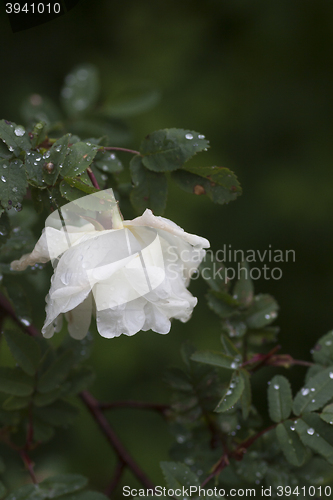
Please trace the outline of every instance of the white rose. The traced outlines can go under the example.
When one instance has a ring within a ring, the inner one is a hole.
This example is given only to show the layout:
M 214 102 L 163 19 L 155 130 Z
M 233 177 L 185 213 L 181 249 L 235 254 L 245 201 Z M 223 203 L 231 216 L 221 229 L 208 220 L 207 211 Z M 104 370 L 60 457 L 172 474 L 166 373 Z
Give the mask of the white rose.
M 141 330 L 152 330 L 163 335 L 170 331 L 170 319 L 175 318 L 185 322 L 189 319 L 198 300 L 187 290 L 191 275 L 197 269 L 210 243 L 204 238 L 187 233 L 171 221 L 162 217 L 155 217 L 149 209 L 143 215 L 131 221 L 122 221 L 112 190 L 108 189 L 79 199 L 66 205 L 48 217 L 44 231 L 31 254 L 25 255 L 11 264 L 12 270 L 24 270 L 27 266 L 52 260 L 54 271 L 49 292 L 46 298 L 46 318 L 42 331 L 46 338 L 61 329 L 63 313 L 67 318 L 69 335 L 80 340 L 87 334 L 93 312 L 96 316 L 97 328 L 102 337 L 111 338 L 123 334 L 132 335 Z

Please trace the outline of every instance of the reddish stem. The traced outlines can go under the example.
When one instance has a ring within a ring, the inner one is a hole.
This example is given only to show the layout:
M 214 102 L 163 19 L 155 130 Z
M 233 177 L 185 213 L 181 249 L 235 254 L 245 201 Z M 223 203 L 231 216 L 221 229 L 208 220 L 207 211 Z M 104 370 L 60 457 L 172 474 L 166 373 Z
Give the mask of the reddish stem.
M 4 295 L 0 294 L 0 309 L 1 309 L 5 312 L 7 316 L 9 316 L 27 333 L 31 336 L 36 337 L 40 337 L 41 335 L 39 331 L 33 325 L 29 325 L 29 326 L 23 324 L 17 316 L 12 306 L 9 301 Z
M 118 461 L 117 465 L 115 469 L 114 475 L 109 485 L 106 489 L 105 491 L 105 495 L 110 496 L 114 492 L 118 485 L 123 473 L 125 468 L 125 464 L 122 460 Z
M 251 437 L 242 443 L 238 445 L 236 449 L 230 452 L 224 454 L 217 463 L 214 468 L 212 473 L 205 479 L 201 485 L 203 487 L 212 479 L 220 473 L 225 467 L 229 465 L 229 459 L 241 460 L 249 447 L 258 439 L 263 435 L 273 429 L 278 425 L 274 424 L 264 429 L 255 435 Z
M 138 151 L 133 150 L 125 148 L 117 147 L 103 147 L 99 150 L 102 151 L 109 151 L 113 150 L 117 151 L 126 152 L 136 155 L 140 155 L 141 156 L 140 152 Z
M 93 172 L 89 166 L 87 169 L 87 171 L 88 175 L 93 185 L 96 189 L 100 190 L 100 187 Z
M 29 473 L 34 484 L 38 484 L 37 479 L 33 469 L 33 465 L 34 465 L 32 461 L 28 455 L 24 450 L 20 450 L 20 455 Z
M 153 489 L 154 491 L 155 486 L 141 469 L 124 447 L 102 412 L 99 406 L 99 402 L 87 391 L 84 391 L 79 394 L 82 400 L 89 410 L 107 439 L 116 452 L 120 461 L 127 465 L 140 482 L 144 486 L 148 489 Z
M 165 404 L 158 404 L 146 402 L 130 400 L 123 401 L 117 401 L 106 403 L 99 403 L 99 408 L 102 410 L 106 410 L 120 408 L 128 408 L 143 409 L 156 411 L 164 415 L 170 410 L 170 406 Z

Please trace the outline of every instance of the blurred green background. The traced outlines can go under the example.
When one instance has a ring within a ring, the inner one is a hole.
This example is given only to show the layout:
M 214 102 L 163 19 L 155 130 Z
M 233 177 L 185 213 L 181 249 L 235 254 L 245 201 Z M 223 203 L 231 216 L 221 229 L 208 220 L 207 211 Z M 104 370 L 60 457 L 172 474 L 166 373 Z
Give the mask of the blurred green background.
M 332 207 L 333 171 L 332 167 L 333 69 L 331 58 L 333 43 L 333 4 L 324 0 L 293 1 L 185 0 L 164 2 L 151 0 L 117 2 L 106 0 L 96 2 L 82 1 L 63 17 L 35 28 L 13 34 L 5 13 L 1 12 L 1 117 L 21 123 L 20 104 L 31 92 L 57 99 L 65 75 L 78 63 L 94 63 L 100 71 L 104 97 L 111 100 L 115 92 L 133 82 L 151 82 L 161 93 L 161 101 L 152 109 L 128 120 L 133 136 L 126 146 L 137 149 L 145 134 L 161 128 L 174 127 L 196 130 L 210 139 L 211 149 L 193 159 L 194 164 L 226 166 L 236 172 L 243 188 L 243 196 L 227 206 L 214 205 L 208 199 L 184 193 L 174 185 L 170 187 L 166 216 L 190 232 L 207 237 L 214 251 L 230 243 L 233 249 L 294 249 L 297 261 L 282 264 L 282 280 L 259 280 L 255 282 L 256 292 L 271 293 L 281 306 L 279 319 L 281 352 L 288 352 L 297 358 L 309 359 L 309 351 L 317 339 L 332 327 L 333 272 Z M 97 336 L 92 362 L 99 376 L 91 392 L 103 400 L 136 399 L 166 402 L 169 395 L 161 380 L 166 367 L 181 364 L 179 348 L 186 338 L 202 348 L 219 348 L 219 322 L 204 303 L 205 285 L 196 280 L 190 290 L 200 298 L 191 321 L 186 324 L 174 323 L 167 337 L 144 331 L 134 337 L 106 340 Z M 89 416 L 82 409 L 82 417 L 73 428 L 59 432 L 59 438 L 35 455 L 37 475 L 66 471 L 87 474 L 93 487 L 102 488 L 110 481 L 115 461 L 113 454 Z M 163 485 L 158 463 L 167 458 L 171 439 L 162 420 L 158 415 L 136 410 L 113 410 L 110 420 L 128 447 L 154 481 Z M 40 326 L 45 318 L 41 302 L 47 290 L 47 271 L 45 278 L 31 294 L 35 299 L 35 322 Z M 255 400 L 265 399 L 266 381 L 258 381 Z M 301 382 L 304 371 L 294 368 L 290 375 L 295 386 Z M 122 484 L 138 484 L 127 471 Z M 24 209 L 16 218 L 24 218 Z

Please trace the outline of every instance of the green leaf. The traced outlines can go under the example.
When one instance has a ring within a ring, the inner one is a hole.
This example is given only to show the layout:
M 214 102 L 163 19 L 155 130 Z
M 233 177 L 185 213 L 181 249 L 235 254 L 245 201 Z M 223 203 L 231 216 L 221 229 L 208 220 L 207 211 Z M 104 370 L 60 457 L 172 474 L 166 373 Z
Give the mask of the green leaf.
M 41 121 L 37 123 L 36 123 L 33 129 L 32 133 L 33 137 L 31 139 L 31 144 L 33 149 L 34 149 L 40 144 L 44 141 L 47 135 L 47 131 L 46 122 L 42 121 Z
M 10 159 L 12 156 L 13 158 L 13 152 L 9 150 L 5 143 L 4 142 L 0 140 L 0 158 L 3 159 Z
M 95 375 L 93 371 L 89 367 L 83 366 L 71 373 L 67 380 L 70 385 L 68 390 L 66 392 L 74 395 L 80 392 L 85 389 L 92 384 L 95 379 Z
M 189 467 L 184 464 L 176 462 L 161 462 L 160 465 L 167 484 L 168 488 L 174 489 L 183 488 L 181 487 L 199 486 L 200 482 L 198 477 Z
M 72 405 L 66 401 L 61 400 L 57 400 L 50 405 L 42 407 L 34 408 L 34 415 L 39 419 L 53 426 L 66 426 L 72 423 L 78 414 L 78 408 Z
M 240 302 L 243 306 L 248 307 L 252 303 L 254 295 L 254 288 L 253 283 L 249 275 L 249 266 L 246 261 L 242 263 L 242 267 L 246 269 L 247 273 L 241 273 L 240 279 L 236 283 L 233 290 L 233 297 Z
M 68 145 L 71 138 L 71 134 L 67 134 L 62 137 L 56 141 L 48 151 L 44 154 L 43 167 L 43 179 L 47 185 L 54 185 L 57 180 L 60 173 L 61 173 L 66 156 L 69 152 Z
M 5 287 L 9 298 L 12 304 L 18 318 L 24 326 L 29 326 L 31 323 L 31 305 L 26 292 L 22 286 L 15 280 L 8 280 L 8 278 L 5 282 Z M 23 334 L 25 338 L 28 335 Z M 33 339 L 28 339 L 33 342 Z
M 48 478 L 37 485 L 26 485 L 16 490 L 8 496 L 7 495 L 6 500 L 43 500 L 53 498 L 58 498 L 64 495 L 77 492 L 86 486 L 88 481 L 84 476 L 73 474 L 62 474 L 64 475 L 59 475 Z M 76 495 L 70 498 L 76 498 Z
M 56 498 L 66 494 L 72 493 L 82 489 L 87 485 L 88 479 L 81 475 L 75 474 L 63 474 L 48 478 L 43 481 L 39 484 L 39 488 L 45 490 L 48 494 L 48 498 Z
M 43 393 L 50 392 L 57 388 L 67 377 L 69 372 L 72 367 L 74 357 L 71 350 L 67 350 L 60 356 L 56 358 L 56 359 L 40 378 L 37 388 L 38 392 Z
M 93 107 L 97 100 L 100 88 L 98 72 L 95 66 L 88 64 L 76 66 L 66 77 L 64 85 L 61 91 L 61 100 L 63 107 L 69 116 L 72 116 L 85 113 Z
M 81 340 L 76 340 L 69 336 L 65 337 L 60 349 L 68 350 L 69 348 L 72 352 L 74 357 L 73 361 L 73 365 L 76 364 L 81 363 L 87 360 L 90 356 L 92 351 L 94 338 L 92 334 L 88 331 L 87 335 Z
M 9 394 L 17 396 L 28 396 L 32 394 L 33 390 L 34 380 L 23 372 L 21 369 L 17 368 L 0 367 L 0 391 Z
M 242 368 L 239 372 L 239 373 L 243 380 L 244 384 L 244 389 L 241 396 L 242 416 L 245 421 L 248 417 L 250 412 L 252 400 L 252 395 L 251 386 L 250 375 L 248 371 L 243 369 Z
M 25 195 L 26 194 L 27 182 L 25 171 L 23 167 L 23 163 L 17 159 L 11 162 L 7 160 L 0 160 L 0 200 L 3 207 L 20 206 L 20 203 Z
M 300 438 L 304 445 L 309 447 L 310 449 L 324 457 L 333 466 L 333 427 L 322 421 L 319 415 L 315 413 L 307 413 L 295 422 L 295 428 Z
M 60 192 L 62 196 L 63 197 L 70 201 L 74 201 L 81 197 L 87 196 L 85 192 L 75 187 L 73 187 L 64 180 L 59 185 Z
M 328 404 L 325 408 L 324 406 L 322 413 L 320 415 L 321 419 L 326 422 L 332 425 L 333 423 L 333 403 L 329 405 Z
M 166 207 L 167 193 L 167 180 L 164 173 L 153 172 L 144 167 L 140 156 L 134 156 L 130 163 L 130 170 L 134 187 L 130 195 L 130 199 L 132 204 L 137 211 L 141 214 L 146 208 L 150 208 L 154 213 L 159 215 L 163 213 Z
M 267 328 L 259 329 L 252 329 L 248 330 L 248 333 L 247 338 L 249 343 L 255 346 L 261 346 L 266 344 L 269 343 L 275 342 L 279 331 L 279 327 L 265 327 Z
M 31 144 L 28 138 L 28 135 L 23 127 L 12 122 L 5 120 L 0 120 L 0 138 L 7 146 L 10 152 L 12 152 L 15 156 L 19 156 L 22 151 L 27 151 L 31 148 Z
M 39 496 L 37 492 L 36 493 L 37 487 L 34 485 L 30 484 L 21 487 L 15 490 L 14 492 L 7 496 L 5 500 L 33 500 L 31 499 L 38 500 L 44 500 L 45 496 Z
M 234 372 L 229 385 L 215 409 L 214 412 L 224 412 L 228 410 L 237 403 L 240 399 L 243 393 L 245 386 L 244 379 L 241 375 L 236 372 Z
M 193 387 L 189 378 L 188 375 L 178 368 L 172 368 L 168 369 L 164 376 L 164 381 L 172 387 L 180 391 L 187 392 L 193 392 Z
M 211 351 L 207 350 L 205 351 L 198 351 L 191 355 L 191 360 L 211 365 L 229 369 L 234 370 L 238 368 L 239 364 L 239 358 L 225 355 L 221 352 Z
M 235 174 L 227 168 L 219 167 L 203 167 L 187 166 L 176 172 L 173 172 L 172 177 L 178 186 L 185 191 L 197 195 L 206 195 L 215 203 L 224 204 L 234 200 L 241 194 L 242 190 Z
M 96 156 L 94 162 L 97 168 L 103 172 L 111 174 L 118 173 L 123 170 L 123 166 L 117 156 L 112 152 L 107 151 L 103 152 L 104 151 L 99 151 Z
M 47 187 L 44 179 L 43 166 L 45 162 L 45 158 L 38 152 L 34 152 L 32 151 L 27 153 L 25 164 L 26 173 L 28 180 L 29 184 L 33 186 L 45 189 Z
M 95 145 L 88 144 L 84 142 L 77 142 L 71 146 L 71 148 L 64 160 L 62 171 L 62 175 L 65 177 L 76 177 L 87 169 L 91 165 L 99 147 Z
M 228 318 L 236 314 L 237 314 L 238 302 L 225 292 L 218 292 L 210 290 L 206 296 L 207 298 L 208 306 L 217 314 L 223 319 Z
M 234 344 L 226 335 L 222 334 L 221 337 L 221 341 L 225 351 L 225 354 L 232 357 L 239 356 L 241 357 L 241 354 Z
M 49 125 L 53 123 L 61 121 L 61 115 L 59 110 L 52 100 L 47 97 L 44 97 L 37 94 L 33 94 L 23 102 L 21 110 L 22 117 L 23 117 L 25 122 L 29 122 L 36 123 L 42 121 Z
M 300 415 L 306 412 L 314 411 L 320 409 L 333 398 L 333 367 L 329 367 L 316 375 L 308 381 L 305 385 L 297 394 L 294 400 L 293 407 L 293 411 L 296 415 Z
M 288 418 L 291 412 L 292 406 L 292 394 L 290 384 L 288 380 L 284 376 L 276 375 L 271 381 L 268 390 L 268 397 L 269 413 L 271 420 L 278 423 Z
M 140 148 L 140 152 L 143 156 L 143 164 L 150 170 L 157 172 L 163 172 L 176 170 L 183 166 L 183 164 L 198 152 L 205 150 L 208 146 L 208 143 L 203 136 L 193 131 L 172 128 L 157 131 L 150 134 L 142 141 Z
M 14 396 L 10 396 L 9 398 L 5 400 L 2 406 L 4 410 L 9 411 L 14 411 L 22 409 L 27 407 L 31 401 L 31 397 L 29 396 L 22 397 Z
M 290 421 L 286 421 L 282 423 L 279 423 L 276 429 L 276 434 L 282 450 L 285 456 L 289 463 L 295 466 L 300 466 L 304 463 L 306 456 L 306 450 L 300 439 L 298 435 L 295 431 L 295 425 Z
M 332 330 L 318 340 L 318 341 L 312 352 L 313 358 L 316 363 L 326 366 L 333 365 L 333 330 Z
M 33 397 L 33 402 L 35 406 L 39 407 L 46 406 L 52 403 L 58 399 L 60 398 L 64 391 L 63 392 L 63 387 L 58 387 L 60 388 L 55 389 L 52 391 L 44 393 L 38 393 L 37 391 Z
M 249 328 L 262 328 L 270 324 L 276 319 L 277 315 L 277 311 L 279 307 L 277 303 L 274 298 L 269 295 L 263 294 L 259 294 L 261 295 L 256 295 L 252 304 L 248 310 L 246 314 L 246 322 Z
M 86 194 L 91 194 L 99 191 L 98 189 L 84 182 L 79 178 L 75 178 L 65 177 L 60 186 L 64 187 L 66 182 L 70 187 L 71 187 L 79 190 Z
M 41 354 L 40 348 L 38 344 L 33 338 L 17 329 L 6 330 L 5 328 L 4 334 L 6 341 L 13 356 L 20 367 L 29 375 L 33 376 L 36 372 L 40 360 Z
M 214 260 L 211 257 L 209 260 L 208 255 L 200 265 L 199 268 L 200 275 L 206 282 L 212 290 L 217 292 L 228 289 L 228 281 L 225 275 L 225 268 L 223 264 Z
M 114 102 L 106 105 L 103 110 L 103 113 L 109 116 L 119 118 L 126 118 L 135 116 L 149 110 L 157 104 L 160 98 L 160 92 L 158 91 L 149 84 L 141 83 L 131 87 L 126 88 L 113 98 Z

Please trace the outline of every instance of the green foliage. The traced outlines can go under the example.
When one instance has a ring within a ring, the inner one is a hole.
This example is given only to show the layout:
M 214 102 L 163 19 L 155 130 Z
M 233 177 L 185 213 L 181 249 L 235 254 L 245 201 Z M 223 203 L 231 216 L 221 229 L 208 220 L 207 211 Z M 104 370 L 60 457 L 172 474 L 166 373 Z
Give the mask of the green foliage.
M 333 387 L 333 367 L 329 367 L 308 380 L 306 384 L 296 395 L 293 405 L 293 410 L 296 415 L 300 415 L 306 412 L 317 410 L 321 408 L 332 399 Z
M 132 204 L 137 211 L 141 214 L 147 207 L 151 208 L 156 215 L 163 213 L 166 206 L 167 194 L 167 180 L 164 173 L 154 172 L 149 170 L 143 165 L 142 158 L 136 155 L 131 161 L 130 169 L 132 180 L 134 187 L 131 192 L 130 197 Z
M 25 129 L 20 125 L 16 125 L 15 123 L 4 120 L 0 120 L 0 138 L 6 145 L 9 151 L 13 153 L 14 156 L 19 157 L 23 151 L 27 151 L 32 147 L 26 133 Z
M 278 425 L 276 428 L 276 433 L 279 443 L 284 454 L 288 462 L 292 465 L 297 466 L 301 466 L 304 462 L 306 458 L 306 449 L 295 431 L 294 425 L 289 422 L 278 423 Z
M 81 65 L 74 68 L 66 77 L 64 86 L 61 91 L 62 105 L 68 115 L 73 116 L 84 113 L 88 110 L 90 110 L 97 100 L 99 93 L 99 79 L 97 71 L 95 67 L 91 65 Z
M 151 133 L 143 140 L 140 146 L 140 152 L 143 157 L 143 164 L 150 170 L 157 172 L 164 172 L 173 171 L 183 166 L 186 161 L 187 161 L 198 152 L 205 150 L 209 145 L 207 140 L 201 135 L 193 131 L 171 128 L 173 129 L 166 129 Z
M 173 173 L 172 177 L 175 181 L 184 191 L 198 195 L 206 194 L 214 203 L 224 204 L 234 200 L 241 194 L 242 190 L 235 174 L 226 168 L 220 167 L 200 167 L 188 166 L 190 167 L 185 167 Z
M 199 479 L 197 475 L 191 471 L 191 469 L 187 466 L 185 464 L 173 462 L 161 462 L 160 465 L 168 487 L 175 490 L 176 489 L 185 487 L 189 488 L 191 486 L 199 486 Z
M 22 369 L 26 373 L 31 376 L 35 375 L 38 368 L 41 357 L 41 353 L 40 346 L 35 342 L 33 338 L 25 334 L 18 329 L 13 329 L 4 331 L 4 336 L 11 352 L 17 363 Z
M 24 485 L 7 496 L 5 500 L 44 500 L 52 498 L 57 498 L 61 497 L 65 500 L 106 500 L 107 497 L 98 492 L 83 490 L 87 485 L 88 481 L 84 476 L 76 474 L 63 474 L 61 475 L 53 476 L 46 479 L 36 485 Z
M 269 411 L 270 417 L 273 421 L 278 423 L 282 421 L 287 419 L 290 415 L 292 407 L 292 397 L 291 388 L 288 380 L 284 376 L 276 375 L 270 382 L 268 390 L 268 397 Z
M 13 161 L 3 160 L 0 161 L 0 197 L 1 203 L 4 208 L 10 208 L 13 206 L 20 206 L 24 196 L 26 194 L 27 182 L 26 176 L 24 170 L 22 161 L 18 159 L 11 160 Z
M 12 303 L 16 323 L 1 316 L 4 347 L 12 354 L 11 366 L 0 366 L 0 435 L 23 459 L 29 469 L 25 455 L 57 435 L 58 429 L 72 425 L 80 412 L 76 397 L 94 381 L 94 371 L 87 365 L 93 344 L 91 334 L 80 342 L 67 337 L 58 345 L 42 338 L 27 335 L 36 331 L 31 325 L 33 315 L 30 304 L 35 302 L 32 290 L 41 285 L 34 275 L 41 269 L 37 266 L 24 272 L 22 279 L 10 269 L 10 262 L 32 249 L 36 238 L 29 227 L 40 226 L 42 217 L 37 217 L 23 227 L 17 227 L 14 212 L 6 213 L 11 207 L 35 211 L 45 217 L 66 203 L 97 191 L 96 185 L 114 189 L 119 204 L 139 213 L 148 208 L 161 215 L 166 207 L 169 178 L 185 191 L 197 195 L 206 194 L 214 203 L 223 204 L 233 200 L 242 192 L 235 173 L 226 168 L 192 165 L 190 159 L 208 148 L 208 142 L 203 135 L 193 131 L 173 128 L 152 132 L 142 141 L 138 151 L 118 147 L 129 138 L 129 129 L 123 119 L 147 110 L 158 101 L 158 92 L 149 85 L 138 85 L 103 103 L 97 69 L 90 64 L 74 67 L 65 80 L 61 93 L 62 110 L 47 98 L 34 94 L 22 106 L 27 128 L 2 120 L 0 124 L 0 249 L 1 292 Z M 199 485 L 210 475 L 214 476 L 206 485 L 252 486 L 258 495 L 261 487 L 310 484 L 312 471 L 319 471 L 323 480 L 315 484 L 333 484 L 331 466 L 333 462 L 333 341 L 332 331 L 320 339 L 312 352 L 314 363 L 307 372 L 304 385 L 293 398 L 289 381 L 284 375 L 274 375 L 268 389 L 268 411 L 261 416 L 251 396 L 256 392 L 256 372 L 267 366 L 288 368 L 296 363 L 290 355 L 279 354 L 276 347 L 269 350 L 266 344 L 276 342 L 278 327 L 271 325 L 277 317 L 279 307 L 273 296 L 255 293 L 247 262 L 243 262 L 239 279 L 231 283 L 223 264 L 212 259 L 200 266 L 201 273 L 209 288 L 206 296 L 209 309 L 218 316 L 220 344 L 214 349 L 197 350 L 188 343 L 182 347 L 183 368 L 171 368 L 164 378 L 172 390 L 171 405 L 162 411 L 175 442 L 170 452 L 172 461 L 160 463 L 167 486 L 172 489 Z M 87 479 L 77 474 L 49 477 L 36 485 L 26 485 L 7 496 L 7 500 L 38 500 L 61 497 L 68 500 L 104 500 L 103 494 L 85 490 Z M 99 423 L 105 431 L 107 420 L 99 414 Z M 92 413 L 103 408 L 93 401 Z M 98 229 L 103 229 L 101 223 L 92 219 Z M 0 482 L 0 497 L 6 493 Z M 109 440 L 118 442 L 110 431 Z

